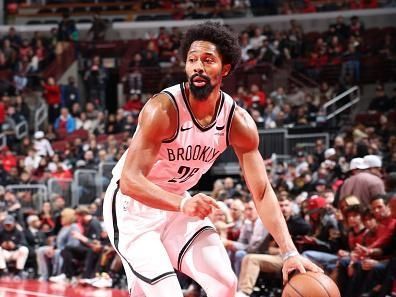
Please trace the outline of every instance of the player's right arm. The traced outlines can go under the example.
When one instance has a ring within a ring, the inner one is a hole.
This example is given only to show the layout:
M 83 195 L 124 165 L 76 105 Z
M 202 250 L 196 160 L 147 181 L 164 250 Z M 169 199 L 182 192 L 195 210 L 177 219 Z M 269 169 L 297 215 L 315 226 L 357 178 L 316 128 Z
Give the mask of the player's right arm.
M 179 211 L 183 196 L 166 191 L 147 179 L 147 177 L 155 162 L 160 148 L 163 141 L 170 138 L 176 133 L 177 125 L 177 112 L 175 107 L 166 94 L 160 94 L 149 100 L 141 112 L 138 120 L 139 126 L 130 144 L 122 172 L 120 182 L 120 189 L 122 193 L 142 203 L 151 207 L 171 211 Z M 211 198 L 203 194 L 199 194 L 185 202 L 182 211 L 191 216 L 205 217 L 212 211 L 212 206 L 216 206 L 215 201 Z

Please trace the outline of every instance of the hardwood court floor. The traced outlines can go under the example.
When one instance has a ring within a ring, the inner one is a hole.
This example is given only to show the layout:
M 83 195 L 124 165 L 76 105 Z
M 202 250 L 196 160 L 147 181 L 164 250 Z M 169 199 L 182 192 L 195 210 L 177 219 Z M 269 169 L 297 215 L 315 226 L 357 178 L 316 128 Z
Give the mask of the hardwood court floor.
M 128 297 L 127 291 L 124 291 L 112 289 L 98 289 L 90 287 L 78 285 L 77 286 L 56 284 L 47 282 L 41 282 L 37 280 L 26 280 L 20 281 L 4 279 L 0 279 L 0 297 Z

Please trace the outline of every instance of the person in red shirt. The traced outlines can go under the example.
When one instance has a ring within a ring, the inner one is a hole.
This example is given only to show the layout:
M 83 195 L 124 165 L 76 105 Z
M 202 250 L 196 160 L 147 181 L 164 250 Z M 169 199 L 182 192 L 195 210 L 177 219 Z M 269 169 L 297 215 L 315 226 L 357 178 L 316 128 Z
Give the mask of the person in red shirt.
M 385 247 L 390 244 L 393 235 L 396 229 L 396 219 L 391 216 L 391 213 L 389 208 L 386 204 L 384 195 L 377 195 L 372 199 L 370 203 L 370 207 L 378 223 L 377 232 L 377 236 L 376 240 L 366 247 L 358 245 L 356 251 L 363 257 L 368 257 L 375 256 L 381 253 L 379 250 Z
M 63 164 L 59 162 L 59 163 L 56 164 L 56 171 L 52 172 L 51 175 L 52 178 L 61 179 L 72 179 L 73 177 L 72 173 L 67 169 L 65 169 Z
M 13 168 L 17 166 L 17 160 L 16 156 L 13 155 L 12 151 L 11 151 L 7 149 L 5 152 L 4 157 L 3 155 L 2 161 L 3 167 L 6 172 L 8 172 Z
M 44 91 L 44 98 L 45 98 L 48 105 L 48 115 L 49 121 L 50 123 L 54 123 L 55 119 L 59 116 L 60 112 L 61 95 L 61 91 L 59 85 L 57 85 L 54 78 L 53 77 L 49 77 L 46 84 L 45 82 L 42 83 Z
M 257 107 L 262 111 L 264 110 L 267 104 L 266 95 L 259 87 L 257 84 L 252 84 L 250 88 L 250 92 L 247 97 L 247 102 L 246 102 L 248 107 L 253 107 L 257 108 Z
M 302 12 L 305 13 L 315 13 L 317 10 L 315 5 L 309 0 L 304 0 L 304 7 Z
M 362 6 L 362 8 L 367 9 L 371 9 L 378 8 L 378 0 L 363 0 L 361 4 Z
M 143 108 L 143 104 L 141 100 L 140 90 L 132 90 L 128 99 L 124 105 L 122 107 L 123 110 L 132 112 L 136 112 L 138 113 Z

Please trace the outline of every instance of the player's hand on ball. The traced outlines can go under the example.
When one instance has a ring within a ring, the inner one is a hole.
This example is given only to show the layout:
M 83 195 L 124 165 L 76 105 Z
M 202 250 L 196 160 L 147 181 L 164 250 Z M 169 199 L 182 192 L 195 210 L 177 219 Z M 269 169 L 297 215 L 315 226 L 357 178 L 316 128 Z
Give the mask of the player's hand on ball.
M 291 257 L 284 261 L 283 266 L 282 272 L 283 276 L 283 283 L 285 283 L 288 281 L 289 273 L 294 272 L 292 271 L 297 271 L 301 273 L 305 273 L 306 271 L 310 271 L 323 273 L 324 272 L 320 267 L 316 265 L 306 258 L 301 256 L 302 255 L 298 255 Z
M 195 216 L 200 218 L 203 219 L 209 215 L 213 210 L 213 208 L 218 209 L 219 209 L 219 207 L 214 199 L 211 197 L 201 193 L 198 193 L 192 197 L 187 200 L 184 205 L 182 210 L 186 215 L 191 216 Z

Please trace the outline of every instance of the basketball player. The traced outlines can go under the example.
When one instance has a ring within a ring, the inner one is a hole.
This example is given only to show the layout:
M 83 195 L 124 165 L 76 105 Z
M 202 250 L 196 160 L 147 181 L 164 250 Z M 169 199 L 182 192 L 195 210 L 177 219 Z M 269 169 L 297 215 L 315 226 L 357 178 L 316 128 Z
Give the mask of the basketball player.
M 187 82 L 167 88 L 149 100 L 140 114 L 138 127 L 128 149 L 112 171 L 113 177 L 104 198 L 104 220 L 111 242 L 122 260 L 127 276 L 131 296 L 162 297 L 183 297 L 174 269 L 184 272 L 199 283 L 209 297 L 235 297 L 237 280 L 233 272 L 225 249 L 208 216 L 217 205 L 214 199 L 202 193 L 191 196 L 186 192 L 198 182 L 203 173 L 208 171 L 218 156 L 231 144 L 237 155 L 258 211 L 262 220 L 279 245 L 284 257 L 284 278 L 292 270 L 306 270 L 321 271 L 318 267 L 299 255 L 291 239 L 274 193 L 268 180 L 262 158 L 258 150 L 259 138 L 255 123 L 247 112 L 236 105 L 232 98 L 220 90 L 222 79 L 231 73 L 239 61 L 240 51 L 237 39 L 226 27 L 213 23 L 206 23 L 189 29 L 181 49 L 186 65 Z

